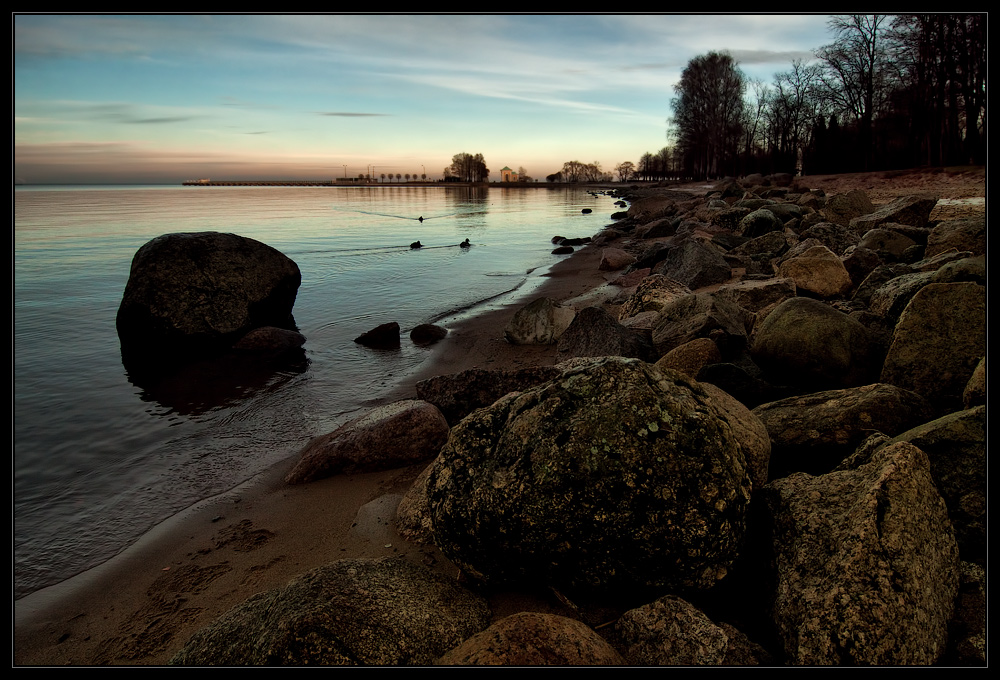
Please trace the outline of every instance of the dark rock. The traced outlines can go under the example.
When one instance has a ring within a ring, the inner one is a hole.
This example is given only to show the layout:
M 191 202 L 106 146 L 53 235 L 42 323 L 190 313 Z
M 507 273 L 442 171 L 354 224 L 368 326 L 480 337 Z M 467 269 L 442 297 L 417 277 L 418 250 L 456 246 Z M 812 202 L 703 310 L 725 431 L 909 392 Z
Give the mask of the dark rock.
M 434 458 L 447 438 L 449 426 L 443 414 L 432 404 L 418 400 L 404 400 L 376 408 L 329 433 L 315 438 L 307 444 L 299 454 L 299 460 L 285 478 L 287 484 L 300 484 L 342 473 L 366 472 L 405 466 Z
M 940 414 L 961 409 L 963 392 L 977 365 L 986 352 L 986 287 L 970 282 L 956 283 L 931 283 L 921 288 L 913 297 L 900 316 L 881 374 L 881 381 L 914 391 L 928 399 Z
M 570 246 L 564 246 L 560 246 L 552 250 L 551 254 L 555 255 L 570 254 L 574 252 L 574 248 Z
M 819 392 L 784 399 L 759 405 L 752 410 L 767 429 L 771 444 L 771 473 L 773 477 L 782 477 L 797 471 L 819 474 L 831 471 L 845 458 L 874 430 L 892 437 L 931 418 L 930 405 L 918 394 L 889 385 L 877 383 L 865 386 Z
M 233 349 L 238 351 L 270 355 L 281 354 L 299 349 L 304 345 L 306 338 L 296 331 L 269 326 L 253 329 L 233 345 Z
M 755 331 L 750 355 L 770 378 L 769 382 L 780 385 L 794 385 L 815 390 L 858 386 L 874 382 L 881 362 L 877 343 L 869 330 L 856 320 L 825 303 L 808 298 L 798 297 L 783 301 L 767 316 Z
M 986 223 L 985 218 L 967 218 L 942 222 L 935 226 L 928 237 L 925 256 L 929 257 L 954 248 L 959 251 L 969 251 L 975 255 L 986 255 Z
M 743 352 L 747 344 L 747 325 L 750 319 L 746 311 L 735 303 L 711 293 L 695 293 L 678 298 L 661 309 L 652 330 L 652 339 L 657 355 L 661 356 L 678 346 L 700 337 L 708 337 L 715 342 L 724 358 L 728 358 Z
M 921 424 L 897 435 L 883 446 L 902 441 L 910 443 L 925 452 L 930 464 L 932 477 L 946 504 L 963 559 L 984 564 L 987 557 L 987 496 L 986 405 L 952 413 L 932 421 Z
M 418 397 L 437 406 L 452 426 L 476 409 L 488 406 L 510 392 L 524 390 L 557 377 L 560 373 L 559 369 L 550 366 L 544 367 L 540 366 L 507 371 L 491 370 L 475 368 L 455 374 L 438 376 L 417 382 L 415 389 Z
M 580 310 L 564 333 L 560 336 L 557 347 L 562 358 L 578 357 L 617 356 L 637 358 L 646 360 L 650 357 L 651 347 L 639 334 L 623 326 L 608 312 L 600 307 L 590 307 Z
M 400 347 L 400 328 L 398 322 L 389 322 L 380 325 L 373 329 L 364 333 L 356 338 L 354 342 L 371 348 L 380 349 L 392 349 Z
M 852 228 L 861 233 L 880 226 L 886 223 L 896 223 L 918 227 L 923 227 L 927 226 L 930 214 L 937 202 L 937 197 L 926 195 L 913 195 L 899 198 L 884 206 L 872 212 L 852 218 L 849 223 Z
M 714 622 L 703 612 L 690 603 L 675 595 L 666 595 L 649 604 L 627 611 L 614 625 L 615 640 L 622 648 L 625 662 L 631 666 L 769 665 L 774 662 L 768 652 L 731 626 Z
M 420 345 L 429 345 L 437 342 L 447 336 L 448 330 L 442 327 L 432 324 L 420 324 L 412 329 L 410 333 L 410 338 L 413 343 Z
M 735 230 L 737 234 L 750 238 L 754 238 L 773 231 L 782 231 L 784 227 L 783 222 L 774 215 L 776 214 L 765 208 L 758 208 L 741 219 L 738 224 Z
M 149 241 L 136 252 L 116 321 L 125 366 L 153 370 L 166 364 L 206 357 L 226 349 L 253 329 L 265 326 L 295 329 L 291 314 L 301 277 L 297 264 L 278 251 L 255 240 L 231 234 L 212 232 L 167 234 Z
M 666 251 L 665 256 L 653 269 L 653 273 L 664 275 L 681 283 L 692 290 L 725 282 L 731 277 L 731 269 L 723 257 L 721 250 L 714 246 L 700 242 L 694 239 L 687 239 L 681 244 Z

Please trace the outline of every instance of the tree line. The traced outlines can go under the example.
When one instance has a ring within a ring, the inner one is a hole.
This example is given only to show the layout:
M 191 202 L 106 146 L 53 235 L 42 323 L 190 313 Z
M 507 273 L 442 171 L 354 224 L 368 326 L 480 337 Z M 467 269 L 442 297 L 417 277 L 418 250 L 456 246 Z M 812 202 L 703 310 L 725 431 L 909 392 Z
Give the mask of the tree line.
M 656 153 L 645 153 L 637 164 L 618 165 L 620 179 L 706 178 L 740 174 L 781 172 L 811 174 L 879 170 L 920 166 L 984 164 L 986 156 L 986 14 L 910 14 L 906 15 L 845 15 L 832 17 L 828 23 L 834 41 L 815 50 L 816 60 L 808 64 L 796 61 L 770 83 L 748 79 L 728 53 L 713 52 L 692 59 L 681 74 L 671 105 L 671 143 Z

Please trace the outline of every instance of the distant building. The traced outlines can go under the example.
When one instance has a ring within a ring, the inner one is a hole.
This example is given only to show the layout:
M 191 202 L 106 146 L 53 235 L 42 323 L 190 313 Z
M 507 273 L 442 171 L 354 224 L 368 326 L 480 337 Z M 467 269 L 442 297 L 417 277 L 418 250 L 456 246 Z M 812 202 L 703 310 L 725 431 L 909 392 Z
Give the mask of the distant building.
M 501 176 L 501 182 L 519 182 L 519 177 L 518 173 L 510 168 L 506 166 L 500 170 Z

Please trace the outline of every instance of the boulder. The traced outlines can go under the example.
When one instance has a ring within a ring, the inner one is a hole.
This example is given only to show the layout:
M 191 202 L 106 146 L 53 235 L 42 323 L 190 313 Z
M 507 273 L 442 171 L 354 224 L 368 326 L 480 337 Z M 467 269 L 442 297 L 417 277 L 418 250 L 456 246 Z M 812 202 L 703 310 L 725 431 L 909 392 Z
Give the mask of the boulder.
M 611 314 L 601 307 L 587 307 L 578 312 L 572 322 L 559 339 L 557 346 L 558 352 L 563 359 L 575 357 L 619 356 L 648 360 L 652 347 L 640 334 L 620 324 Z
M 783 643 L 787 665 L 933 665 L 946 649 L 947 630 L 958 588 L 958 550 L 944 503 L 933 482 L 927 456 L 915 446 L 902 442 L 880 449 L 870 462 L 854 470 L 840 471 L 814 477 L 800 472 L 765 485 L 760 496 L 770 535 L 774 583 L 771 610 L 772 620 Z
M 210 356 L 228 348 L 253 329 L 266 326 L 295 329 L 292 312 L 301 277 L 298 265 L 279 251 L 258 241 L 233 234 L 212 232 L 166 234 L 149 241 L 136 252 L 116 319 L 123 360 L 142 369 L 161 367 L 165 364 Z
M 708 364 L 722 361 L 722 356 L 715 342 L 709 338 L 696 338 L 671 350 L 659 358 L 655 363 L 657 368 L 675 370 L 685 374 L 692 378 L 696 378 L 701 368 Z
M 666 595 L 650 603 L 627 611 L 619 618 L 614 627 L 615 640 L 622 649 L 624 662 L 632 666 L 675 666 L 769 665 L 774 662 L 769 653 L 732 626 L 714 622 L 703 612 L 687 601 L 674 595 Z
M 930 257 L 953 248 L 959 251 L 969 251 L 975 255 L 986 255 L 986 221 L 984 217 L 952 220 L 939 223 L 932 230 L 928 238 L 925 257 Z
M 721 285 L 715 293 L 717 298 L 730 301 L 751 312 L 757 313 L 767 307 L 797 296 L 797 292 L 794 280 L 786 278 L 771 278 L 764 280 L 742 280 L 734 283 Z
M 784 228 L 783 222 L 770 210 L 766 208 L 758 208 L 745 216 L 741 219 L 734 230 L 737 234 L 751 238 L 759 237 L 769 232 L 781 232 Z
M 823 302 L 809 298 L 796 297 L 782 302 L 766 316 L 754 333 L 751 348 L 751 356 L 770 378 L 769 383 L 780 385 L 796 385 L 812 391 L 865 385 L 876 381 L 882 358 L 875 338 L 871 332 L 857 320 Z
M 419 324 L 412 329 L 410 333 L 410 338 L 413 343 L 424 346 L 434 344 L 447 336 L 448 330 L 442 327 L 434 324 Z
M 800 292 L 826 298 L 841 296 L 851 288 L 852 281 L 841 259 L 824 245 L 817 245 L 794 257 L 784 260 L 776 270 L 779 277 L 792 279 Z
M 938 198 L 928 195 L 914 195 L 899 198 L 869 213 L 852 218 L 849 223 L 851 227 L 861 234 L 887 223 L 897 223 L 917 227 L 923 227 L 927 226 L 930 214 L 937 202 Z
M 912 392 L 889 385 L 877 383 L 858 387 L 818 392 L 759 405 L 751 411 L 764 424 L 770 440 L 772 476 L 779 477 L 797 471 L 819 474 L 831 471 L 843 459 L 849 455 L 873 430 L 893 436 L 925 422 L 931 417 L 931 409 L 925 399 Z
M 714 246 L 690 238 L 666 252 L 666 256 L 653 269 L 653 274 L 661 274 L 675 280 L 693 290 L 727 281 L 731 276 L 731 269 L 723 257 L 721 250 Z
M 171 660 L 170 665 L 219 666 L 428 665 L 457 644 L 487 627 L 491 613 L 485 600 L 446 578 L 399 558 L 342 560 L 310 571 L 279 588 L 253 596 L 198 632 Z
M 516 312 L 505 330 L 504 335 L 508 342 L 515 345 L 548 344 L 555 344 L 574 318 L 575 312 L 572 308 L 563 306 L 554 300 L 543 297 L 533 301 Z
M 373 409 L 364 415 L 350 421 L 330 433 L 315 438 L 307 444 L 299 454 L 299 460 L 285 478 L 286 483 L 293 484 L 305 483 L 340 473 L 366 472 L 404 466 L 433 458 L 448 438 L 449 426 L 444 416 L 433 404 L 419 400 L 403 400 Z
M 617 248 L 605 248 L 602 252 L 602 257 L 598 268 L 603 271 L 614 271 L 622 269 L 636 262 L 636 258 L 632 255 L 621 249 Z
M 980 405 L 985 405 L 986 401 L 986 359 L 984 355 L 977 365 L 963 393 L 963 406 L 967 409 Z
M 607 641 L 582 622 L 559 615 L 535 612 L 522 612 L 501 619 L 483 631 L 466 640 L 437 660 L 434 665 L 460 666 L 584 666 L 622 665 L 622 658 Z
M 619 310 L 619 322 L 644 312 L 657 311 L 681 297 L 692 293 L 691 289 L 681 283 L 661 274 L 651 274 L 642 278 L 639 282 L 636 289 Z
M 459 422 L 431 469 L 427 490 L 435 544 L 474 581 L 491 584 L 518 581 L 552 585 L 566 592 L 612 593 L 677 588 L 688 590 L 709 588 L 725 575 L 742 547 L 746 512 L 752 484 L 741 444 L 727 416 L 699 384 L 674 371 L 662 372 L 639 360 L 608 357 L 568 362 L 558 379 L 504 398 Z
M 713 293 L 694 293 L 679 298 L 661 309 L 652 331 L 652 340 L 656 355 L 660 356 L 681 345 L 697 338 L 710 338 L 715 342 L 724 358 L 741 353 L 747 346 L 747 326 L 750 320 L 748 313 L 738 305 Z
M 884 445 L 902 441 L 910 443 L 925 452 L 930 464 L 932 477 L 946 504 L 963 559 L 984 564 L 987 556 L 987 496 L 986 405 L 948 414 L 939 418 L 919 425 L 897 435 Z
M 282 354 L 299 349 L 304 345 L 306 338 L 299 332 L 272 326 L 264 326 L 250 331 L 233 345 L 233 350 L 261 355 L 271 355 Z
M 903 311 L 915 295 L 925 286 L 934 282 L 936 277 L 935 272 L 929 271 L 917 271 L 893 276 L 871 293 L 867 304 L 871 312 L 883 318 L 890 327 L 895 325 Z
M 387 322 L 376 327 L 366 332 L 354 339 L 355 343 L 374 349 L 395 349 L 400 347 L 400 328 L 398 322 Z
M 876 252 L 882 257 L 891 261 L 899 261 L 908 247 L 915 245 L 915 241 L 909 237 L 896 231 L 885 228 L 876 228 L 865 233 L 859 242 L 860 246 Z
M 538 366 L 512 370 L 493 370 L 474 368 L 454 374 L 437 376 L 417 382 L 415 386 L 417 397 L 438 407 L 450 425 L 454 425 L 474 410 L 490 405 L 510 392 L 523 390 L 553 379 L 560 374 L 559 369 L 551 366 Z
M 986 288 L 970 281 L 957 283 L 932 283 L 920 288 L 900 315 L 882 370 L 881 381 L 914 391 L 926 398 L 941 413 L 962 409 L 962 395 L 979 361 L 986 353 Z
M 814 239 L 834 253 L 839 256 L 844 255 L 849 247 L 859 245 L 859 238 L 857 234 L 845 226 L 829 222 L 821 222 L 810 226 L 800 233 L 800 239 Z
M 864 190 L 853 190 L 848 192 L 829 197 L 825 204 L 819 212 L 824 220 L 842 225 L 849 225 L 852 219 L 875 211 L 875 207 Z

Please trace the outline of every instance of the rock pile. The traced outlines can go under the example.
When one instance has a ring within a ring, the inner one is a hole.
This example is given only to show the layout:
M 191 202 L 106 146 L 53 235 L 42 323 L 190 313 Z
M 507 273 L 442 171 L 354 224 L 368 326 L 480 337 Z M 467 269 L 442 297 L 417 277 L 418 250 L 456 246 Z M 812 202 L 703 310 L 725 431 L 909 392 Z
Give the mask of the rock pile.
M 830 665 L 985 664 L 985 220 L 930 223 L 934 197 L 914 196 L 877 208 L 863 191 L 828 197 L 784 179 L 781 190 L 726 181 L 704 198 L 643 189 L 620 193 L 632 206 L 592 242 L 609 249 L 601 268 L 622 271 L 622 294 L 611 304 L 589 311 L 542 299 L 524 308 L 506 335 L 511 344 L 558 344 L 562 364 L 513 372 L 474 370 L 418 385 L 418 397 L 440 409 L 450 428 L 446 441 L 422 452 L 431 462 L 398 506 L 397 529 L 411 541 L 433 542 L 462 571 L 466 584 L 444 598 L 469 608 L 460 631 L 450 604 L 429 604 L 423 586 L 385 595 L 385 606 L 407 616 L 398 620 L 343 599 L 358 591 L 379 600 L 379 590 L 341 581 L 358 564 L 331 566 L 331 587 L 307 586 L 315 599 L 293 598 L 302 633 L 266 613 L 303 583 L 257 597 L 193 639 L 177 662 L 277 663 L 319 659 L 332 663 Z M 473 594 L 518 587 L 549 587 L 557 595 L 561 614 L 524 613 L 492 620 Z M 364 651 L 327 623 L 344 619 L 353 636 L 382 637 L 386 651 Z M 441 623 L 440 634 L 415 641 L 411 616 Z M 204 652 L 223 638 L 247 642 L 244 651 Z

